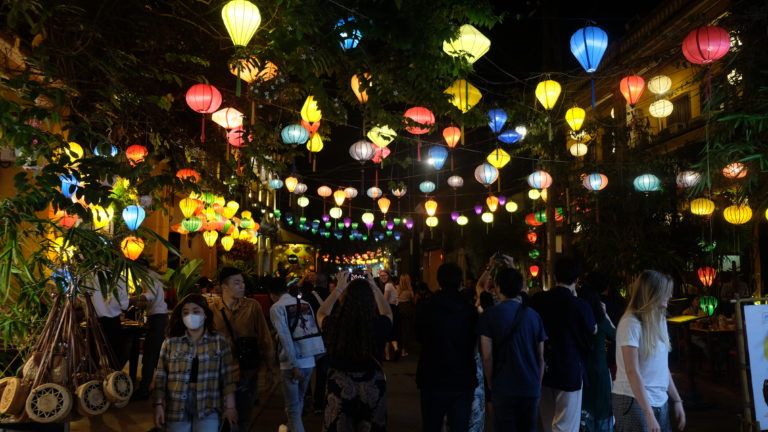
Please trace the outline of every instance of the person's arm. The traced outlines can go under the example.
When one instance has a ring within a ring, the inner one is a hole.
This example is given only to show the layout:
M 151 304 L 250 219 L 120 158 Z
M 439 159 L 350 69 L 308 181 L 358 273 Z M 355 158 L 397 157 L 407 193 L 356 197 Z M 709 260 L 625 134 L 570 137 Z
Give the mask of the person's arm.
M 368 281 L 371 288 L 377 304 L 379 314 L 382 315 L 387 316 L 392 323 L 393 320 L 393 314 L 390 306 L 380 289 L 376 285 L 369 277 Z
M 162 343 L 157 366 L 155 370 L 154 380 L 155 384 L 153 405 L 155 413 L 155 426 L 159 428 L 163 428 L 165 423 L 165 401 L 167 386 L 167 371 L 168 349 L 169 340 L 167 339 Z
M 325 320 L 332 312 L 334 306 L 339 298 L 343 293 L 347 286 L 347 272 L 340 272 L 337 278 L 338 284 L 318 309 L 317 314 L 317 319 L 319 328 L 323 329 L 323 324 Z
M 539 365 L 539 378 L 540 386 L 542 385 L 545 368 L 546 367 L 544 357 L 544 341 L 542 341 L 537 344 L 537 358 Z
M 634 346 L 620 346 L 621 349 L 626 373 L 633 395 L 639 406 L 645 415 L 646 424 L 648 428 L 648 432 L 660 432 L 660 427 L 651 407 L 645 390 L 643 378 L 639 369 L 639 357 L 638 348 Z
M 683 404 L 682 399 L 678 391 L 670 373 L 668 391 L 669 398 L 670 398 L 674 414 L 674 417 L 677 421 L 677 426 L 678 430 L 684 430 L 686 423 L 686 417 Z
M 270 317 L 272 324 L 275 329 L 282 347 L 285 352 L 287 361 L 291 368 L 295 368 L 296 358 L 292 336 L 289 329 L 284 306 L 274 306 L 270 310 Z
M 489 337 L 481 334 L 480 339 L 480 345 L 483 368 L 484 375 L 489 389 L 492 390 L 493 367 L 493 356 L 492 339 Z
M 259 303 L 254 306 L 254 323 L 258 341 L 259 351 L 262 360 L 262 366 L 265 367 L 268 372 L 268 376 L 276 372 L 274 362 L 274 347 L 272 338 L 265 318 Z

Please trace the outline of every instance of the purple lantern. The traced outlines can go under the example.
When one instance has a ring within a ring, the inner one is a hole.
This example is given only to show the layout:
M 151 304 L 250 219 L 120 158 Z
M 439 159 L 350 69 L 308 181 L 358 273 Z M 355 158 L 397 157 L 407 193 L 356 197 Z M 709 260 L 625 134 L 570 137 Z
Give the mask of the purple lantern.
M 413 228 L 414 224 L 412 219 L 408 219 L 405 223 L 406 226 L 409 230 Z
M 391 231 L 393 229 L 395 225 L 393 221 L 388 221 L 386 224 L 386 228 Z
M 460 215 L 460 213 L 455 211 L 451 213 L 451 219 L 455 222 L 458 218 Z
M 343 223 L 346 228 L 349 228 L 351 225 L 352 220 L 348 217 L 346 218 L 344 218 Z
M 481 214 L 483 210 L 483 206 L 478 204 L 474 206 L 474 210 L 477 215 L 479 215 Z
M 506 197 L 503 195 L 499 195 L 498 197 L 498 201 L 499 205 L 504 206 L 506 202 Z
M 365 225 L 369 231 L 373 226 L 373 222 L 365 222 Z
M 323 216 L 322 214 L 322 218 L 323 222 L 327 222 L 326 223 L 330 221 L 330 216 L 328 214 L 324 214 Z

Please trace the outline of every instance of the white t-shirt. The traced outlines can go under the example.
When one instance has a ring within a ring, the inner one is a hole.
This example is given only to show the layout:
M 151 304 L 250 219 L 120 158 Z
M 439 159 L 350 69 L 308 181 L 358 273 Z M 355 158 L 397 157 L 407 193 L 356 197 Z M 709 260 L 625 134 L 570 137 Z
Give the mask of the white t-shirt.
M 622 317 L 617 328 L 616 337 L 616 353 L 617 373 L 612 392 L 617 394 L 635 397 L 633 393 L 626 373 L 622 350 L 622 346 L 638 347 L 639 367 L 639 372 L 642 379 L 648 400 L 652 407 L 659 407 L 665 404 L 668 397 L 667 391 L 669 386 L 670 376 L 668 364 L 668 351 L 663 342 L 659 339 L 656 351 L 645 359 L 641 354 L 639 347 L 641 343 L 642 328 L 639 320 L 633 315 L 628 314 Z
M 393 283 L 387 282 L 384 289 L 384 297 L 390 305 L 398 305 L 398 294 L 395 287 Z

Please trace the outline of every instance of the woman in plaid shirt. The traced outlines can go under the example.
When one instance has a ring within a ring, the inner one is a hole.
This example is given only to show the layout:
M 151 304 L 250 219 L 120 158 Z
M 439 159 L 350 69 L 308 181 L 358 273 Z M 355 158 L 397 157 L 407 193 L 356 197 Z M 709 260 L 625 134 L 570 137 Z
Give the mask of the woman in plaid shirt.
M 168 432 L 216 432 L 219 427 L 219 414 L 233 425 L 237 423 L 237 412 L 235 408 L 235 379 L 233 371 L 233 360 L 229 344 L 225 337 L 213 331 L 213 316 L 204 297 L 197 294 L 190 294 L 180 301 L 171 314 L 169 336 L 163 343 L 155 375 L 155 393 L 153 406 L 155 410 L 155 425 L 160 428 L 167 425 Z

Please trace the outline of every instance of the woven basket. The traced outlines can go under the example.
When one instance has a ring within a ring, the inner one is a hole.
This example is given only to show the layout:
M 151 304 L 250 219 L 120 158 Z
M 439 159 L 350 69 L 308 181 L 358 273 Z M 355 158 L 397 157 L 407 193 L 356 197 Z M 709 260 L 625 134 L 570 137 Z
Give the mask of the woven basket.
M 26 400 L 26 412 L 32 421 L 40 423 L 50 423 L 62 421 L 69 415 L 73 405 L 73 400 L 69 391 L 64 387 L 60 385 L 52 383 L 46 383 L 36 387 L 30 391 L 29 395 Z

